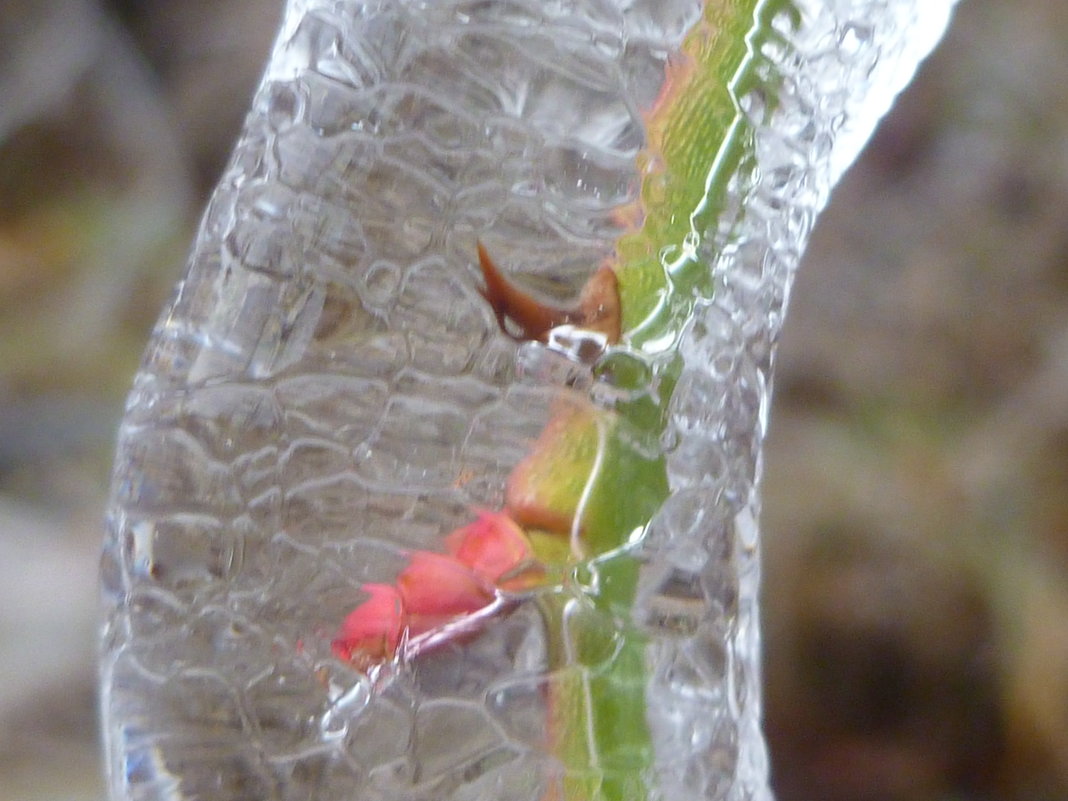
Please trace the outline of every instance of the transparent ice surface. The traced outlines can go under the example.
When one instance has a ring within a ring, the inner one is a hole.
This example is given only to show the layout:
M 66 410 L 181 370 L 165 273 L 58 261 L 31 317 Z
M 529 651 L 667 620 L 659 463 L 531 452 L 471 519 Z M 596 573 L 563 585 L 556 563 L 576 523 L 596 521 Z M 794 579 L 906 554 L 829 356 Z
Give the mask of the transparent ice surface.
M 639 196 L 636 160 L 646 143 L 641 113 L 659 93 L 664 67 L 702 11 L 698 0 L 436 0 L 293 0 L 234 157 L 207 209 L 185 277 L 154 333 L 121 428 L 103 565 L 102 707 L 109 782 L 113 799 L 353 799 L 542 799 L 559 783 L 561 766 L 545 744 L 545 624 L 532 604 L 507 601 L 491 623 L 429 651 L 364 672 L 333 657 L 329 642 L 368 582 L 391 582 L 414 549 L 439 550 L 443 534 L 470 521 L 473 508 L 501 508 L 506 479 L 542 431 L 561 395 L 587 396 L 603 406 L 679 372 L 660 440 L 672 492 L 629 551 L 642 565 L 635 609 L 628 618 L 594 607 L 584 627 L 605 634 L 573 657 L 575 671 L 596 671 L 635 630 L 648 639 L 646 705 L 656 759 L 632 799 L 770 799 L 760 713 L 758 602 L 760 451 L 767 420 L 772 360 L 793 271 L 829 190 L 948 22 L 951 0 L 798 1 L 797 27 L 785 12 L 748 66 L 760 80 L 738 98 L 742 134 L 754 146 L 733 177 L 724 214 L 689 242 L 715 279 L 715 295 L 698 299 L 677 348 L 682 361 L 649 350 L 618 348 L 636 367 L 639 387 L 608 386 L 591 371 L 585 343 L 560 330 L 543 346 L 504 335 L 478 290 L 476 239 L 524 285 L 563 302 L 574 296 L 626 227 L 618 211 Z

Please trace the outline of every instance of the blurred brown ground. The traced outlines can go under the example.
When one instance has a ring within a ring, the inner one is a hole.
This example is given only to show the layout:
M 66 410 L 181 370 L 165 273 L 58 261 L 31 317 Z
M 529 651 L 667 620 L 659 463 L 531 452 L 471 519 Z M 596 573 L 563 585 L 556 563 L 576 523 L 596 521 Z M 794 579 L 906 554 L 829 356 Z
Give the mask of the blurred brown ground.
M 947 37 L 845 180 L 821 221 L 797 283 L 780 354 L 765 483 L 767 722 L 780 801 L 1042 801 L 1068 798 L 1068 225 L 1068 4 L 1034 0 L 965 0 Z M 140 350 L 188 248 L 197 214 L 237 132 L 277 24 L 280 0 L 5 0 L 0 15 L 0 801 L 101 799 L 94 713 L 95 568 L 114 427 Z

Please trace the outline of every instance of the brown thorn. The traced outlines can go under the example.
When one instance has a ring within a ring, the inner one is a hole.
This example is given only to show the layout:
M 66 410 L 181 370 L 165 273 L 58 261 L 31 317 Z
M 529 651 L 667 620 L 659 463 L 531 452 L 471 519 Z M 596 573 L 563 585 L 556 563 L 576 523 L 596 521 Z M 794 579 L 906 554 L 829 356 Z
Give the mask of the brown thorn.
M 520 329 L 520 339 L 544 341 L 551 329 L 557 326 L 570 323 L 604 334 L 610 343 L 618 342 L 620 335 L 620 307 L 617 279 L 609 266 L 602 266 L 584 286 L 577 309 L 562 309 L 546 305 L 516 287 L 503 276 L 480 240 L 477 245 L 480 266 L 486 286 L 480 291 L 493 310 L 500 326 L 506 333 L 505 321 L 509 320 Z

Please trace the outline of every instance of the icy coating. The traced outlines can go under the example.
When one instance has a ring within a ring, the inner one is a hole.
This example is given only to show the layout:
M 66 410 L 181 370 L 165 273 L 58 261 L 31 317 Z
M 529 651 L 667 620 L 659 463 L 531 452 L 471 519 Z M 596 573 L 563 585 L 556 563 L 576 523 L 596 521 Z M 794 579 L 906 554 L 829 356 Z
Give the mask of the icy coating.
M 545 742 L 546 627 L 533 603 L 514 602 L 476 633 L 366 672 L 335 658 L 329 641 L 367 582 L 392 581 L 413 549 L 439 550 L 443 534 L 470 521 L 473 508 L 500 508 L 508 476 L 544 428 L 561 393 L 611 406 L 678 375 L 659 446 L 666 455 L 671 495 L 628 550 L 642 565 L 636 606 L 629 620 L 592 606 L 582 626 L 604 634 L 573 656 L 576 670 L 598 671 L 636 630 L 647 639 L 647 711 L 655 764 L 634 799 L 771 799 L 760 715 L 758 603 L 760 454 L 768 410 L 772 358 L 793 271 L 828 191 L 947 23 L 951 0 L 800 1 L 799 28 L 783 13 L 768 44 L 753 57 L 764 83 L 738 99 L 755 153 L 735 174 L 728 211 L 694 244 L 715 278 L 715 296 L 699 300 L 675 358 L 619 346 L 614 357 L 630 361 L 633 381 L 607 385 L 591 367 L 587 344 L 559 332 L 547 342 L 519 344 L 502 332 L 481 294 L 475 249 L 481 239 L 507 271 L 546 295 L 571 299 L 625 228 L 619 210 L 637 199 L 636 158 L 646 142 L 640 111 L 657 97 L 665 64 L 702 11 L 697 0 L 436 0 L 291 0 L 277 45 L 232 161 L 207 209 L 187 273 L 152 339 L 121 429 L 103 564 L 102 709 L 112 799 L 495 800 L 537 801 L 551 793 L 561 771 Z M 563 592 L 596 592 L 576 578 Z

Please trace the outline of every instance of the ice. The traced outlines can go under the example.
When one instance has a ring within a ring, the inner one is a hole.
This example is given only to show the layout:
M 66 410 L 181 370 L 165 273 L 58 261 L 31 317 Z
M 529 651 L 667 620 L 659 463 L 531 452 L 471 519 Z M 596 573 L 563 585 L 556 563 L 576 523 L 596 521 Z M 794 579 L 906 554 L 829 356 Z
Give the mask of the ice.
M 514 342 L 482 298 L 475 250 L 480 240 L 518 285 L 557 304 L 570 303 L 628 225 L 620 210 L 639 197 L 638 155 L 646 143 L 641 113 L 659 93 L 662 74 L 702 10 L 697 0 L 441 1 L 292 0 L 243 135 L 204 217 L 185 278 L 159 322 L 131 395 L 119 442 L 103 564 L 102 710 L 111 794 L 118 801 L 529 799 L 576 786 L 629 801 L 768 800 L 767 757 L 760 730 L 758 490 L 774 353 L 794 269 L 829 190 L 947 22 L 952 0 L 798 0 L 796 14 L 781 12 L 735 87 L 740 114 L 733 134 L 753 147 L 734 171 L 719 214 L 663 254 L 689 319 L 655 341 L 616 344 L 572 326 L 559 327 L 543 342 Z M 554 575 L 526 594 L 496 596 L 489 612 L 404 642 L 394 658 L 369 667 L 342 662 L 330 648 L 339 623 L 366 595 L 364 584 L 395 582 L 413 550 L 441 550 L 443 534 L 502 504 L 509 476 L 565 398 L 634 413 L 618 445 L 640 460 L 663 456 L 671 495 L 618 549 Z M 623 738 L 582 765 L 552 751 L 544 735 L 554 687 L 586 688 L 644 662 L 644 703 L 653 753 L 648 770 Z M 640 563 L 633 607 L 612 594 Z M 559 608 L 560 642 L 546 633 L 547 608 Z

